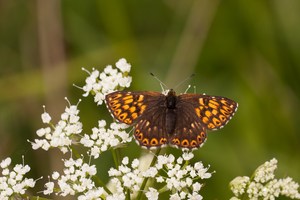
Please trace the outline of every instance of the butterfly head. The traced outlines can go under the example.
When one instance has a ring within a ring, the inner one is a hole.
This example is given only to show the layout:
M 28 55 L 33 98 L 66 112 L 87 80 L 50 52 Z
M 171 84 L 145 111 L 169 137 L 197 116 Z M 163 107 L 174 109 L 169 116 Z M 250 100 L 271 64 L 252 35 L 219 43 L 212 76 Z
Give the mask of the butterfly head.
M 169 89 L 171 90 L 168 90 L 167 95 L 168 96 L 176 96 L 176 92 L 172 89 Z

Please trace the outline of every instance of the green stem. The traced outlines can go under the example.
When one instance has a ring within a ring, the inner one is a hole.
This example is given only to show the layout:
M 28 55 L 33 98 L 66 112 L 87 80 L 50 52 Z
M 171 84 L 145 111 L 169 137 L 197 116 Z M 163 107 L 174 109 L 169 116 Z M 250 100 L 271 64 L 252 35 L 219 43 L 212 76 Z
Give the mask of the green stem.
M 112 193 L 101 180 L 98 176 L 94 176 L 91 178 L 95 181 L 96 185 L 103 187 L 103 188 L 107 193 L 111 195 Z
M 140 188 L 140 190 L 138 194 L 136 199 L 139 200 L 140 200 L 143 193 L 143 191 L 146 185 L 149 178 L 148 177 L 144 179 Z M 156 151 L 155 155 L 154 155 L 150 165 L 149 168 L 153 166 L 154 166 L 155 162 L 156 164 L 157 158 L 161 150 L 161 148 L 160 148 Z
M 111 149 L 113 158 L 115 165 L 116 169 L 118 169 L 120 164 L 120 153 L 118 148 L 116 149 L 112 148 L 112 151 Z
M 131 199 L 130 196 L 130 190 L 128 188 L 126 191 L 126 200 L 130 200 Z
M 76 149 L 72 146 L 70 146 L 72 153 L 72 158 L 74 155 L 76 159 L 79 159 L 81 156 Z

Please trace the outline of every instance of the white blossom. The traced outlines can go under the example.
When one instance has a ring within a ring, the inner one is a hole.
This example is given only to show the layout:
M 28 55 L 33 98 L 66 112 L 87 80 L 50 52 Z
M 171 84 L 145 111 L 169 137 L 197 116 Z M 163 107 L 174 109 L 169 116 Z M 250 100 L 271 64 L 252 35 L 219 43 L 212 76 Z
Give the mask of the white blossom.
M 119 124 L 115 123 L 110 124 L 110 128 L 106 128 L 106 123 L 103 119 L 98 122 L 98 127 L 94 127 L 92 130 L 92 134 L 86 134 L 81 138 L 80 143 L 84 146 L 90 148 L 90 153 L 94 158 L 98 158 L 101 153 L 108 150 L 110 148 L 116 147 L 122 144 L 130 142 L 133 138 L 124 130 L 127 126 L 123 124 Z
M 54 186 L 54 182 L 49 182 L 51 181 L 47 182 L 45 185 L 45 189 L 46 188 L 43 192 L 44 195 L 48 195 L 53 193 Z
M 79 111 L 77 105 L 69 105 L 69 107 L 66 107 L 65 112 L 61 116 L 61 120 L 54 126 L 51 125 L 45 128 L 38 129 L 36 132 L 37 136 L 42 139 L 36 139 L 32 142 L 31 140 L 32 148 L 35 150 L 41 148 L 47 151 L 52 147 L 57 147 L 64 153 L 68 152 L 70 145 L 72 145 L 73 141 L 82 131 L 82 123 L 78 120 L 80 119 L 78 115 Z M 48 124 L 51 118 L 49 114 L 44 112 L 42 115 L 42 119 L 44 123 Z
M 17 196 L 25 194 L 25 193 L 28 188 L 32 188 L 36 185 L 34 184 L 37 182 L 30 178 L 30 179 L 25 177 L 25 176 L 30 170 L 30 169 L 29 165 L 20 164 L 16 164 L 12 169 L 12 170 L 9 168 L 11 163 L 11 158 L 7 158 L 1 161 L 0 166 L 2 169 L 2 176 L 0 176 L 0 199 L 11 199 L 15 196 L 17 199 Z
M 99 106 L 103 103 L 105 99 L 105 95 L 114 91 L 118 89 L 121 89 L 130 86 L 132 79 L 128 74 L 129 73 L 131 69 L 131 65 L 123 58 L 120 59 L 120 60 L 116 62 L 116 68 L 114 68 L 110 65 L 106 66 L 102 73 L 95 69 L 94 68 L 92 72 L 89 72 L 88 71 L 84 69 L 86 71 L 91 75 L 86 79 L 86 85 L 83 86 L 82 89 L 85 92 L 83 96 L 88 96 L 90 93 L 94 95 L 94 100 Z
M 235 196 L 230 200 L 238 199 L 239 197 L 246 196 L 250 199 L 256 199 L 273 200 L 280 196 L 284 196 L 289 197 L 295 199 L 300 199 L 300 193 L 298 192 L 299 184 L 295 182 L 289 177 L 282 179 L 275 179 L 274 171 L 277 167 L 277 161 L 274 157 L 272 160 L 266 162 L 257 168 L 252 177 L 254 178 L 250 178 L 246 176 L 241 177 L 237 177 L 230 182 L 230 188 Z
M 126 59 L 122 58 L 116 63 L 116 67 L 122 71 L 123 72 L 130 72 L 131 66 L 129 63 L 127 63 Z
M 154 188 L 150 187 L 149 188 L 149 192 L 148 190 L 145 194 L 148 200 L 157 200 L 159 195 L 158 191 Z
M 44 112 L 41 116 L 43 123 L 50 123 L 51 119 L 51 116 L 46 112 Z
M 64 161 L 64 165 L 63 174 L 59 174 L 58 172 L 53 172 L 52 177 L 58 185 L 59 191 L 57 194 L 61 196 L 74 195 L 80 193 L 80 198 L 83 199 L 88 196 L 95 198 L 96 195 L 98 199 L 103 193 L 103 188 L 101 187 L 95 188 L 95 184 L 91 178 L 93 176 L 97 174 L 96 166 L 85 163 L 82 158 L 76 159 L 71 158 Z M 45 186 L 44 194 L 51 194 L 53 191 L 53 183 L 48 181 Z

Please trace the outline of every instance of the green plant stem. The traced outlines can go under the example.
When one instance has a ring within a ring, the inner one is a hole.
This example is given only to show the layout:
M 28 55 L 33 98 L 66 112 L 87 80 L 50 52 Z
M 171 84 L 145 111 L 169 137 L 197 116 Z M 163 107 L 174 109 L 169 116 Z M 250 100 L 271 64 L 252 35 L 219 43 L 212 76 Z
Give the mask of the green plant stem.
M 139 200 L 140 200 L 143 193 L 145 187 L 149 178 L 148 177 L 144 179 L 140 188 L 140 190 L 138 194 L 136 199 Z M 161 148 L 160 148 L 156 151 L 155 155 L 154 155 L 150 165 L 149 168 L 153 166 L 154 166 L 155 162 L 156 164 L 157 158 L 161 150 Z
M 97 185 L 98 186 L 104 187 L 103 188 L 107 193 L 111 195 L 112 193 L 101 180 L 98 176 L 92 176 L 93 182 L 94 180 Z
M 116 169 L 118 169 L 118 168 L 120 164 L 120 153 L 118 147 L 117 149 L 113 149 L 112 147 L 112 154 Z
M 126 200 L 130 200 L 131 199 L 130 196 L 130 190 L 128 188 L 126 191 Z

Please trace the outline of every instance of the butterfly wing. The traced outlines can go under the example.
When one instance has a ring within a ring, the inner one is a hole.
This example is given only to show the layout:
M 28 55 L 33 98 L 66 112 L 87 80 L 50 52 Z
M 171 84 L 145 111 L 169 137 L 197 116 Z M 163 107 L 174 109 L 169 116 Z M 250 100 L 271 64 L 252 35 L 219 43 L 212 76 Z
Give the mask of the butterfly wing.
M 198 148 L 206 139 L 206 130 L 214 130 L 222 128 L 223 126 L 227 124 L 237 110 L 238 104 L 234 101 L 224 97 L 214 96 L 195 94 L 183 94 L 178 96 L 176 105 L 177 111 L 177 119 L 174 134 L 170 137 L 169 142 L 174 145 L 184 148 Z
M 165 114 L 166 110 L 165 105 L 165 95 L 158 92 L 134 92 L 118 91 L 106 95 L 106 104 L 112 115 L 117 121 L 125 123 L 129 125 L 134 125 L 135 129 L 134 134 L 135 138 L 140 145 L 148 148 L 161 146 L 167 142 L 167 139 L 165 127 Z

